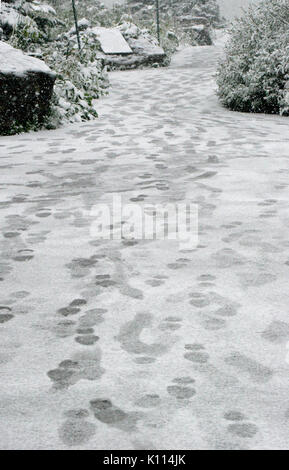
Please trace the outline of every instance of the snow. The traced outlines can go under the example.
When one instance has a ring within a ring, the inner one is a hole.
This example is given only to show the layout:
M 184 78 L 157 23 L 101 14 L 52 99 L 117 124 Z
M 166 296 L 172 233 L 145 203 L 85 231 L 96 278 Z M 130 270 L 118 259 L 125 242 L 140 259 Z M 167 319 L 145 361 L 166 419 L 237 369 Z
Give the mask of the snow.
M 42 60 L 29 56 L 25 54 L 20 50 L 14 48 L 8 44 L 0 40 L 0 74 L 13 74 L 19 76 L 23 76 L 29 72 L 40 72 L 50 74 L 55 74 L 51 70 Z
M 124 54 L 133 53 L 130 47 L 124 38 L 121 33 L 117 28 L 112 28 L 96 27 L 91 30 L 97 35 L 100 42 L 102 50 L 105 54 Z
M 34 2 L 26 6 L 31 10 L 42 13 L 56 15 L 56 13 L 55 9 L 51 6 L 46 4 L 42 4 L 39 2 L 34 1 Z
M 232 19 L 235 17 L 240 16 L 242 13 L 242 9 L 246 9 L 250 5 L 258 3 L 261 0 L 218 0 L 218 2 L 220 6 L 221 15 L 225 17 L 225 18 Z
M 141 31 L 135 24 L 126 22 L 123 22 L 122 24 L 118 26 L 118 29 L 124 34 L 128 37 L 137 38 L 141 32 Z
M 142 55 L 142 54 L 153 57 L 154 56 L 161 56 L 165 54 L 163 48 L 156 44 L 152 42 L 151 42 L 150 38 L 144 36 L 140 36 L 136 39 L 132 38 L 129 39 L 130 45 L 134 51 L 134 53 Z
M 203 31 L 205 29 L 205 25 L 199 24 L 201 25 L 193 25 L 192 28 L 193 30 L 198 31 Z
M 142 29 L 138 28 L 134 23 L 124 22 L 117 27 L 122 33 L 128 42 L 135 55 L 136 54 L 151 57 L 158 56 L 162 56 L 165 54 L 163 48 L 158 45 L 157 41 L 154 37 L 150 35 L 147 29 Z
M 80 31 L 83 31 L 89 28 L 90 28 L 91 24 L 89 20 L 85 18 L 82 18 L 82 19 L 78 21 L 78 27 Z M 76 33 L 76 30 L 74 25 L 68 32 L 68 35 L 71 35 Z
M 24 22 L 26 21 L 25 17 L 16 10 L 12 6 L 4 4 L 1 4 L 1 1 L 0 4 L 0 25 L 3 24 L 9 25 L 12 28 L 16 27 L 20 22 Z
M 2 449 L 274 449 L 288 450 L 288 343 L 289 339 L 288 296 L 289 246 L 288 242 L 289 198 L 288 142 L 289 119 L 278 116 L 234 113 L 221 107 L 215 95 L 214 73 L 223 51 L 218 47 L 183 48 L 174 58 L 170 67 L 111 73 L 112 93 L 97 103 L 99 119 L 93 122 L 79 123 L 60 129 L 0 138 L 0 184 L 0 251 L 1 315 L 6 314 L 0 329 L 0 362 L 1 378 L 0 439 Z M 121 195 L 123 203 L 137 202 L 141 207 L 158 203 L 191 201 L 199 206 L 200 241 L 196 249 L 180 252 L 177 243 L 158 240 L 139 240 L 134 243 L 97 239 L 90 233 L 93 220 L 91 210 L 98 202 L 111 204 L 112 194 Z M 81 344 L 86 329 L 99 338 L 94 345 Z

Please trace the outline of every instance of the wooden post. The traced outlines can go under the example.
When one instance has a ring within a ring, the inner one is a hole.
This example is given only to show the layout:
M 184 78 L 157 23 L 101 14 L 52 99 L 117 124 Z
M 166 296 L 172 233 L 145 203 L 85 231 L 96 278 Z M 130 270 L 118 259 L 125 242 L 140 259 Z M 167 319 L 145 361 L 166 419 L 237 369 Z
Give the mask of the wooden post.
M 75 25 L 76 32 L 78 45 L 79 51 L 81 51 L 81 45 L 79 32 L 78 23 L 77 13 L 76 9 L 75 0 L 72 0 L 72 5 L 74 17 Z
M 155 0 L 156 2 L 156 17 L 157 33 L 158 42 L 160 45 L 160 22 L 159 5 L 159 0 Z

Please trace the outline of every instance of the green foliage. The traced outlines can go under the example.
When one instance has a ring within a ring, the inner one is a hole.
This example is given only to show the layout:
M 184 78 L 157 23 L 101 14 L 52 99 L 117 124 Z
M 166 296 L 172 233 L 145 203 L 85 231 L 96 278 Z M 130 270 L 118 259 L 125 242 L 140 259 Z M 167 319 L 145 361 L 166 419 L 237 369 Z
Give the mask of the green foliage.
M 19 25 L 14 29 L 13 33 L 10 38 L 10 44 L 14 47 L 22 50 L 26 52 L 29 51 L 30 47 L 33 47 L 33 45 L 42 43 L 44 38 L 42 33 L 37 27 L 35 23 L 29 19 L 29 20 L 24 23 L 19 23 Z
M 289 116 L 289 0 L 264 0 L 256 7 L 252 7 L 238 20 L 232 26 L 230 32 L 230 38 L 226 48 L 226 58 L 219 66 L 217 78 L 218 88 L 218 94 L 223 104 L 233 110 L 247 112 L 254 112 L 277 113 Z
M 160 23 L 163 41 L 166 45 L 166 36 L 168 31 L 172 31 L 178 37 L 180 42 L 192 45 L 208 45 L 212 44 L 211 36 L 211 32 L 212 27 L 219 27 L 221 22 L 220 12 L 217 0 L 159 0 L 160 14 Z M 156 15 L 155 8 L 155 0 L 127 0 L 128 9 L 139 21 L 144 27 L 148 27 L 154 35 L 156 34 L 155 27 L 155 19 Z M 204 26 L 203 31 L 192 27 L 201 24 Z
M 81 54 L 78 49 L 75 35 L 66 34 L 61 31 L 67 31 L 72 24 L 71 11 L 71 3 L 68 9 L 69 13 L 59 20 L 55 12 L 50 6 L 37 2 L 29 2 L 23 1 L 11 6 L 19 13 L 21 20 L 13 28 L 9 41 L 12 46 L 42 59 L 57 73 L 50 115 L 46 118 L 45 125 L 50 128 L 55 127 L 66 121 L 71 122 L 88 120 L 97 117 L 94 100 L 106 92 L 109 84 L 107 74 L 103 67 L 101 60 L 97 59 L 98 43 L 95 39 L 91 41 L 83 35 Z M 36 122 L 27 123 L 27 130 L 38 129 L 40 125 Z M 18 131 L 25 130 L 16 126 Z M 16 133 L 14 128 L 11 132 Z
M 97 43 L 94 47 L 82 41 L 82 49 L 81 54 L 72 42 L 59 41 L 54 44 L 46 47 L 43 51 L 43 56 L 46 62 L 53 70 L 57 71 L 57 77 L 54 89 L 54 93 L 52 111 L 49 121 L 49 126 L 55 127 L 59 122 L 66 121 L 72 122 L 89 120 L 98 116 L 94 106 L 94 100 L 106 93 L 109 85 L 107 73 L 103 70 L 102 62 L 96 58 L 97 49 Z
M 104 4 L 97 0 L 76 1 L 76 3 L 78 19 L 84 18 L 84 17 L 89 19 L 92 25 L 99 26 L 108 27 L 112 27 L 119 23 L 122 15 L 126 12 L 125 6 L 116 4 L 113 8 L 110 9 L 106 8 Z M 65 23 L 71 27 L 74 25 L 74 19 L 73 12 L 71 6 L 71 0 L 64 0 L 60 2 L 56 2 L 55 6 L 56 10 Z
M 141 30 L 147 30 L 147 33 L 156 38 L 157 38 L 155 9 L 147 10 L 144 18 L 140 15 L 131 13 L 129 5 L 116 3 L 112 8 L 108 9 L 102 3 L 97 0 L 86 0 L 85 2 L 81 1 L 76 1 L 78 16 L 79 19 L 84 18 L 88 18 L 90 22 L 93 26 L 114 27 L 126 22 L 133 23 Z M 172 53 L 175 52 L 176 48 L 179 43 L 179 34 L 175 30 L 175 26 L 172 17 L 166 15 L 162 15 L 160 28 L 161 44 L 168 57 L 168 62 Z M 70 0 L 64 0 L 60 5 L 56 4 L 56 9 L 61 18 L 65 18 L 66 23 L 73 27 L 74 23 L 73 15 L 70 4 Z M 173 35 L 168 34 L 170 31 Z
M 37 119 L 33 119 L 35 120 L 25 122 L 25 125 L 21 125 L 16 122 L 14 122 L 12 126 L 9 129 L 9 131 L 5 130 L 5 132 L 1 131 L 1 135 L 9 136 L 12 135 L 19 134 L 25 132 L 36 131 L 41 129 L 42 125 L 43 124 L 40 125 Z

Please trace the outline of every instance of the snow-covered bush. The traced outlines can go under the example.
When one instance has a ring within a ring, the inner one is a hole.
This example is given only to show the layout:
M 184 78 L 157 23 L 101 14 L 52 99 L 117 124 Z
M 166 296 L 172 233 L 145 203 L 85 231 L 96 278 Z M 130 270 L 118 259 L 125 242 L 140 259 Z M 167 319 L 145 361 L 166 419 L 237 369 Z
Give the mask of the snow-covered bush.
M 220 12 L 217 0 L 159 0 L 159 7 L 162 15 L 166 15 L 174 17 L 178 21 L 184 16 L 190 15 L 190 16 L 206 18 L 211 25 L 217 25 L 220 20 Z M 139 13 L 144 18 L 149 18 L 150 12 L 154 12 L 155 6 L 155 0 L 126 0 L 128 7 L 132 13 Z
M 54 88 L 53 109 L 53 116 L 48 123 L 53 126 L 59 122 L 66 121 L 72 122 L 88 120 L 97 117 L 94 100 L 106 93 L 109 85 L 108 76 L 104 69 L 101 61 L 96 57 L 99 50 L 99 44 L 95 38 L 92 42 L 89 35 L 81 35 L 81 44 L 82 48 L 80 54 L 77 45 L 77 39 L 72 28 L 71 34 L 60 35 L 56 42 L 43 48 L 42 53 L 44 60 L 51 68 L 57 72 L 57 77 Z
M 12 47 L 6 42 L 0 40 L 0 135 L 9 135 L 41 127 L 49 111 L 56 75 L 43 61 L 25 54 L 20 50 Z
M 219 5 L 217 0 L 164 0 L 163 3 L 163 9 L 167 8 L 167 12 L 172 11 L 174 16 L 182 22 L 182 18 L 189 16 L 199 18 L 203 18 L 207 21 L 210 26 L 218 26 L 220 22 L 220 10 Z
M 52 102 L 51 113 L 45 123 L 46 127 L 55 127 L 66 121 L 72 122 L 92 119 L 98 115 L 93 101 L 101 95 L 107 92 L 108 84 L 108 77 L 101 60 L 96 57 L 100 48 L 98 40 L 90 41 L 88 36 L 82 38 L 82 50 L 79 54 L 76 36 L 73 28 L 67 33 L 61 31 L 67 31 L 72 24 L 59 19 L 57 13 L 51 6 L 38 1 L 15 0 L 11 4 L 3 3 L 2 15 L 0 19 L 3 25 L 8 24 L 6 31 L 6 37 L 11 45 L 45 61 L 57 75 Z
M 263 0 L 258 6 L 252 7 L 239 19 L 232 26 L 230 32 L 230 38 L 226 48 L 226 57 L 219 66 L 217 78 L 218 88 L 218 94 L 222 103 L 233 110 L 247 112 L 254 112 L 277 113 L 289 116 L 289 0 Z
M 181 42 L 193 45 L 212 45 L 212 28 L 219 26 L 221 22 L 219 6 L 217 0 L 162 0 L 159 2 L 160 12 L 160 24 L 162 44 L 166 49 L 167 35 L 167 31 L 173 31 Z M 155 0 L 127 0 L 128 8 L 134 16 L 136 16 L 142 24 L 155 32 L 155 19 L 156 15 L 155 8 Z
M 97 0 L 91 0 L 79 1 L 76 2 L 79 18 L 88 18 L 93 26 L 98 26 L 110 28 L 118 27 L 127 22 L 134 24 L 138 29 L 140 36 L 152 36 L 151 41 L 153 42 L 157 39 L 155 8 L 155 0 L 153 0 L 153 6 L 142 4 L 147 14 L 144 16 L 137 11 L 133 12 L 129 5 L 125 4 L 119 4 L 115 3 L 112 8 L 108 8 L 102 3 Z M 170 57 L 175 50 L 179 42 L 176 32 L 174 30 L 174 24 L 172 18 L 167 15 L 161 15 L 161 29 L 160 33 L 161 39 L 161 44 L 169 60 Z M 62 18 L 66 18 L 72 25 L 73 21 L 73 16 L 71 8 L 71 0 L 55 0 L 56 10 L 60 13 Z M 124 20 L 126 15 L 130 20 Z M 175 33 L 173 35 L 167 34 L 171 32 Z
M 51 28 L 61 23 L 56 16 L 56 12 L 53 7 L 35 0 L 14 0 L 7 2 L 2 2 L 0 13 L 0 25 L 6 38 L 9 38 L 11 34 L 18 34 L 19 38 L 22 36 L 23 42 L 23 47 L 27 47 L 26 38 L 30 38 L 34 41 L 49 40 Z
M 115 3 L 112 8 L 108 8 L 101 2 L 97 0 L 75 0 L 77 12 L 79 18 L 89 18 L 91 24 L 95 26 L 112 27 L 119 23 L 121 17 L 126 11 L 126 6 Z M 72 24 L 74 21 L 73 12 L 71 6 L 71 0 L 54 0 L 54 5 L 61 18 L 67 22 Z

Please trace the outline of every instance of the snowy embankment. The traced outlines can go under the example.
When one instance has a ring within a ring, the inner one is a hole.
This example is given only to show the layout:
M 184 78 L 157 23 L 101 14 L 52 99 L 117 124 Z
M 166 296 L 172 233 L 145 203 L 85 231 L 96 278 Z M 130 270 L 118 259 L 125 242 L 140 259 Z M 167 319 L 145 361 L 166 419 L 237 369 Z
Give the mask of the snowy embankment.
M 31 57 L 3 42 L 0 42 L 0 134 L 8 134 L 12 133 L 17 129 L 24 129 L 32 123 L 36 124 L 42 122 L 49 109 L 56 74 L 42 61 L 36 58 Z

